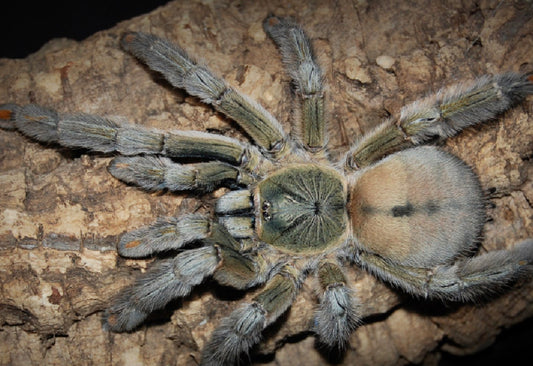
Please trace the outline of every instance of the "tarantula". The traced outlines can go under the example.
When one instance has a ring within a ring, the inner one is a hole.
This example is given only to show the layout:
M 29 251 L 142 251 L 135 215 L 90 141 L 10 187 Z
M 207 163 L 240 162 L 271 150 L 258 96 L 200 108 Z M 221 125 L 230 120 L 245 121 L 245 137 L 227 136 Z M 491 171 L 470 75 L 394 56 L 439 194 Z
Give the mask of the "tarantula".
M 253 143 L 206 132 L 156 130 L 112 121 L 92 114 L 62 115 L 38 105 L 0 105 L 0 127 L 17 130 L 38 141 L 107 153 L 118 152 L 108 170 L 116 178 L 148 190 L 194 191 L 208 192 L 223 186 L 230 188 L 215 204 L 213 217 L 191 215 L 158 219 L 155 224 L 124 234 L 118 245 L 119 255 L 132 258 L 145 257 L 162 251 L 176 251 L 174 258 L 157 260 L 150 270 L 114 299 L 104 316 L 104 327 L 116 332 L 129 331 L 141 324 L 150 313 L 165 306 L 171 299 L 187 296 L 193 288 L 211 275 L 218 283 L 240 289 L 264 286 L 253 299 L 230 314 L 215 331 L 203 352 L 202 365 L 234 364 L 259 341 L 263 330 L 289 308 L 306 276 L 316 274 L 322 292 L 313 327 L 321 343 L 331 347 L 344 345 L 359 321 L 357 294 L 349 289 L 341 266 L 352 263 L 414 296 L 463 302 L 482 297 L 532 272 L 533 240 L 528 239 L 507 250 L 496 251 L 473 257 L 484 222 L 484 201 L 477 177 L 464 162 L 434 146 L 419 146 L 455 135 L 463 129 L 493 118 L 533 93 L 533 75 L 512 73 L 481 77 L 472 83 L 453 86 L 403 108 L 398 119 L 391 118 L 355 143 L 339 162 L 330 161 L 327 150 L 323 76 L 305 32 L 293 20 L 269 16 L 264 22 L 264 29 L 277 45 L 293 83 L 298 102 L 297 134 L 288 135 L 270 113 L 188 56 L 183 49 L 150 34 L 126 33 L 120 42 L 123 48 L 166 78 L 173 85 L 197 97 L 239 124 Z M 184 165 L 174 161 L 188 159 Z

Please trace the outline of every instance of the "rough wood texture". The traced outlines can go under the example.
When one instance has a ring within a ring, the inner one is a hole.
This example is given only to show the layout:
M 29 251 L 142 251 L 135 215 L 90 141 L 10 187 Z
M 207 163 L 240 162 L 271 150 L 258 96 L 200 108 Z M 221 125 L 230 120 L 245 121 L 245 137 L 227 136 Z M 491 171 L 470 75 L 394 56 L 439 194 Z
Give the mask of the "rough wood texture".
M 127 119 L 135 123 L 162 128 L 209 130 L 232 136 L 241 136 L 233 124 L 196 99 L 173 89 L 117 47 L 120 34 L 127 29 L 151 32 L 177 42 L 231 83 L 263 104 L 289 128 L 291 91 L 277 51 L 260 26 L 268 12 L 292 16 L 304 25 L 314 43 L 327 79 L 331 145 L 336 153 L 346 150 L 348 144 L 406 103 L 450 83 L 478 75 L 509 70 L 531 71 L 533 50 L 533 5 L 527 1 L 434 2 L 346 1 L 302 3 L 296 0 L 257 2 L 204 1 L 174 2 L 149 14 L 128 21 L 79 43 L 65 39 L 53 40 L 25 60 L 0 59 L 0 101 L 49 105 L 63 112 L 82 111 Z M 200 350 L 219 321 L 248 296 L 207 282 L 185 300 L 178 300 L 154 317 L 149 324 L 130 334 L 108 334 L 101 329 L 100 316 L 109 298 L 148 266 L 148 261 L 118 259 L 114 246 L 121 233 L 152 222 L 157 217 L 207 210 L 221 191 L 208 195 L 148 194 L 113 179 L 105 170 L 110 158 L 41 145 L 12 132 L 0 131 L 0 365 L 82 364 L 87 365 L 196 365 Z M 340 360 L 317 351 L 307 330 L 315 301 L 312 281 L 307 281 L 290 312 L 266 332 L 265 340 L 253 354 L 277 354 L 266 361 L 268 365 L 320 365 L 335 361 L 343 365 L 400 365 L 410 363 L 437 364 L 442 351 L 460 355 L 476 352 L 493 343 L 501 330 L 533 316 L 533 283 L 519 284 L 486 304 L 445 306 L 410 300 L 370 277 L 353 269 L 347 272 L 364 304 L 365 323 L 352 336 L 349 348 Z M 500 119 L 451 139 L 445 147 L 474 167 L 489 198 L 488 218 L 482 251 L 508 247 L 520 239 L 533 236 L 533 118 L 532 97 Z

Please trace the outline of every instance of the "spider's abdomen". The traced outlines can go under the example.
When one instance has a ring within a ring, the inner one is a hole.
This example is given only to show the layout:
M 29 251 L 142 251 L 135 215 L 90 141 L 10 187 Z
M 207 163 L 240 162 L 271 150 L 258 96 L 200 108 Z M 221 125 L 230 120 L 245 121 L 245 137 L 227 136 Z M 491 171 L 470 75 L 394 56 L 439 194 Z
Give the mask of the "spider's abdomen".
M 451 261 L 454 257 L 471 249 L 479 235 L 484 221 L 483 199 L 478 180 L 469 167 L 456 157 L 433 147 L 420 147 L 396 153 L 357 175 L 350 184 L 350 201 L 348 208 L 355 240 L 361 248 L 401 264 L 419 267 L 427 267 Z
M 311 164 L 302 164 L 287 167 L 273 174 L 258 184 L 256 189 L 255 200 L 257 209 L 256 226 L 259 239 L 284 251 L 303 253 L 310 253 L 323 250 L 338 243 L 345 235 L 347 225 L 346 204 L 346 186 L 344 178 L 334 170 Z

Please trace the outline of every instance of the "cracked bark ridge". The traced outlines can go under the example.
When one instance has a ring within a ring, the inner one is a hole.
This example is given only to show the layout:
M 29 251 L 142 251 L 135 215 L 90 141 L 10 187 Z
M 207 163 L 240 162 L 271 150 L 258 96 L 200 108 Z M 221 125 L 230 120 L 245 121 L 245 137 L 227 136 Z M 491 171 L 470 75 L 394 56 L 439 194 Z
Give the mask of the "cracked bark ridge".
M 53 40 L 24 60 L 0 59 L 0 101 L 24 104 L 34 102 L 68 112 L 80 111 L 115 117 L 158 128 L 212 131 L 240 137 L 234 124 L 182 92 L 173 89 L 117 47 L 121 32 L 128 30 L 151 32 L 178 42 L 190 53 L 199 57 L 226 80 L 260 102 L 289 128 L 291 91 L 275 47 L 262 31 L 261 22 L 269 12 L 296 17 L 312 38 L 329 86 L 327 100 L 333 156 L 345 150 L 350 142 L 407 103 L 447 84 L 483 74 L 512 70 L 530 71 L 533 46 L 533 11 L 530 2 L 481 1 L 476 4 L 427 2 L 416 6 L 408 1 L 313 2 L 306 4 L 293 0 L 265 2 L 196 1 L 172 3 L 82 41 Z M 186 299 L 178 300 L 152 317 L 148 325 L 128 334 L 108 334 L 101 329 L 100 317 L 108 299 L 148 266 L 150 261 L 118 259 L 114 247 L 121 233 L 151 223 L 156 217 L 206 211 L 221 191 L 202 197 L 178 194 L 152 195 L 118 182 L 106 172 L 109 157 L 34 143 L 14 132 L 0 131 L 0 365 L 78 364 L 118 365 L 125 364 L 196 365 L 200 350 L 220 320 L 252 295 L 229 290 L 208 281 Z M 291 310 L 267 331 L 265 338 L 253 354 L 273 355 L 261 360 L 268 365 L 323 365 L 334 361 L 343 365 L 399 365 L 411 363 L 437 364 L 443 352 L 461 355 L 477 352 L 496 341 L 499 332 L 533 315 L 533 283 L 521 283 L 487 303 L 448 306 L 411 300 L 353 268 L 346 273 L 363 302 L 364 324 L 354 332 L 343 358 L 317 351 L 308 331 L 316 297 L 312 280 L 305 283 Z M 479 175 L 489 201 L 482 251 L 508 247 L 519 240 L 533 235 L 533 163 L 533 111 L 531 98 L 496 121 L 467 131 L 446 143 L 445 148 L 465 160 Z

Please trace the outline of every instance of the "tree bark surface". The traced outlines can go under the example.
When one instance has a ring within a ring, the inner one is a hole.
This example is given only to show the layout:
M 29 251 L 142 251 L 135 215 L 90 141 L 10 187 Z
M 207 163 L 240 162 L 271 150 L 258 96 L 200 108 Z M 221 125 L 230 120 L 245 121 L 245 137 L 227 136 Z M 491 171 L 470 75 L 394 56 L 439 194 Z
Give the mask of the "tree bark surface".
M 305 4 L 296 0 L 244 2 L 191 0 L 173 2 L 150 13 L 118 24 L 81 42 L 64 39 L 53 40 L 27 59 L 0 59 L 0 101 L 49 106 L 63 113 L 87 112 L 156 128 L 209 131 L 246 140 L 235 124 L 180 90 L 176 90 L 118 47 L 121 33 L 130 30 L 149 32 L 176 42 L 237 88 L 258 101 L 290 129 L 293 94 L 275 45 L 263 32 L 262 21 L 269 13 L 296 18 L 312 39 L 327 82 L 327 110 L 332 157 L 339 157 L 354 141 L 404 105 L 442 87 L 488 73 L 533 70 L 533 7 L 529 1 L 432 2 L 390 1 L 312 1 Z M 128 260 L 117 256 L 115 246 L 122 233 L 152 223 L 157 217 L 209 211 L 224 189 L 203 196 L 195 194 L 150 194 L 112 178 L 105 169 L 112 157 L 37 143 L 13 131 L 0 131 L 0 365 L 197 365 L 201 350 L 220 320 L 255 293 L 240 293 L 207 281 L 185 299 L 178 299 L 137 330 L 123 335 L 103 331 L 100 318 L 110 298 L 147 268 L 152 260 Z M 493 344 L 501 331 L 533 316 L 533 282 L 524 281 L 484 303 L 444 305 L 412 299 L 355 268 L 346 269 L 349 282 L 363 303 L 363 323 L 353 334 L 343 356 L 317 350 L 309 330 L 316 301 L 313 278 L 306 281 L 291 310 L 265 332 L 264 340 L 252 351 L 252 362 L 270 365 L 400 365 L 412 363 L 437 364 L 443 352 L 461 356 L 477 352 Z M 510 247 L 520 240 L 533 236 L 533 101 L 531 97 L 497 120 L 465 131 L 442 146 L 467 162 L 479 176 L 487 199 L 487 216 L 481 252 Z

